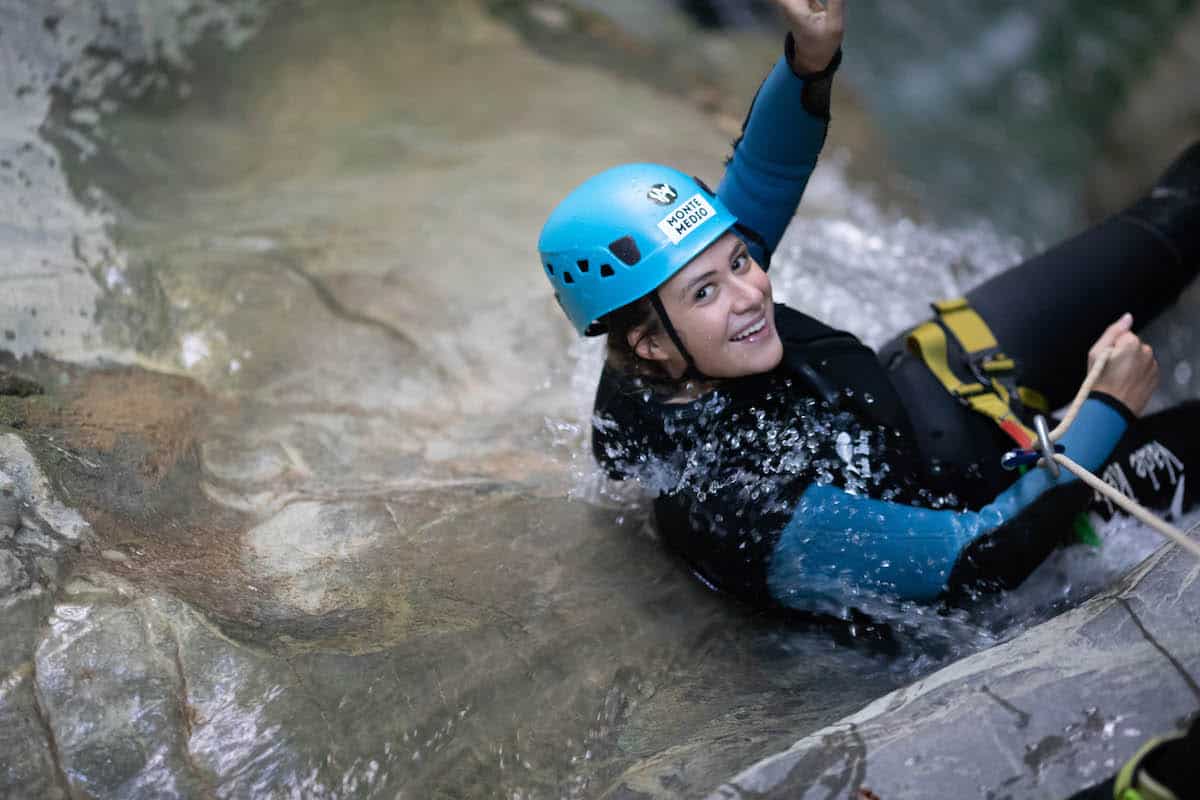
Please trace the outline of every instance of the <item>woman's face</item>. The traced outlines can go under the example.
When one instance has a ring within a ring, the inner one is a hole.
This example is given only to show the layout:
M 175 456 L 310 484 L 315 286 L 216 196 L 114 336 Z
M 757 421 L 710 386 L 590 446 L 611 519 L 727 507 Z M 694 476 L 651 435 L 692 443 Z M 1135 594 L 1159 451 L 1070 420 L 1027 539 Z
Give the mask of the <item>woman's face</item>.
M 766 272 L 750 257 L 744 242 L 731 232 L 721 237 L 658 289 L 660 299 L 684 345 L 702 374 L 715 378 L 733 378 L 766 372 L 778 365 L 783 356 L 783 347 L 775 326 L 771 284 Z M 681 376 L 687 363 L 665 334 L 659 334 L 654 345 L 665 358 L 659 358 L 673 376 Z

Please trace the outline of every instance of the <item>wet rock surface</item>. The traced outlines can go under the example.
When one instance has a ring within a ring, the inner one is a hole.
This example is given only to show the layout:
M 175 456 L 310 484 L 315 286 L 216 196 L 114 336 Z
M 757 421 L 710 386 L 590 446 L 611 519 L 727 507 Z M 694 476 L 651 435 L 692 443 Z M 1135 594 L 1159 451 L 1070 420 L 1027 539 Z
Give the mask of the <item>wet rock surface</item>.
M 753 87 L 778 54 L 778 37 L 702 35 L 679 17 L 657 16 L 655 32 L 612 24 L 581 4 L 460 2 L 435 5 L 315 3 L 290 16 L 271 3 L 185 3 L 189 11 L 130 2 L 63 4 L 40 18 L 18 3 L 0 4 L 0 47 L 32 64 L 64 64 L 61 74 L 1 87 L 19 107 L 1 144 L 44 171 L 8 194 L 15 246 L 1 265 L 0 329 L 0 647 L 0 795 L 17 797 L 300 796 L 355 797 L 698 797 L 750 762 L 847 713 L 925 669 L 818 626 L 752 616 L 701 589 L 657 546 L 637 497 L 614 497 L 590 470 L 585 431 L 598 351 L 573 341 L 531 259 L 538 226 L 564 188 L 616 161 L 661 160 L 714 180 Z M 826 319 L 858 315 L 861 335 L 875 342 L 923 312 L 929 284 L 952 290 L 1016 257 L 1018 247 L 1002 237 L 917 230 L 845 187 L 842 166 L 817 175 L 775 271 L 780 291 Z M 832 145 L 882 153 L 873 129 L 841 92 Z M 1053 720 L 1039 730 L 1035 761 L 1053 766 L 1075 747 Z M 881 156 L 856 157 L 848 171 L 884 172 Z M 892 274 L 902 254 L 912 275 Z M 261 28 L 252 48 L 233 47 Z
M 193 85 L 184 69 L 196 29 L 218 32 L 213 46 L 225 59 L 229 31 L 258 26 L 268 3 L 240 22 L 202 6 L 182 33 L 158 11 L 119 7 L 99 26 L 101 4 L 56 12 L 56 23 L 24 19 L 29 36 L 60 36 L 66 64 L 85 53 L 121 90 L 99 79 L 85 91 L 35 95 L 74 195 L 87 201 L 88 239 L 72 252 L 70 216 L 43 243 L 68 254 L 13 300 L 30 319 L 73 319 L 55 337 L 14 326 L 0 372 L 0 595 L 6 623 L 0 636 L 0 794 L 13 797 L 298 796 L 598 796 L 630 764 L 688 740 L 676 796 L 698 793 L 786 734 L 785 718 L 831 719 L 896 682 L 871 652 L 834 650 L 820 631 L 811 655 L 692 583 L 643 528 L 641 512 L 565 498 L 579 479 L 577 431 L 545 420 L 576 418 L 569 335 L 528 258 L 539 222 L 564 187 L 613 162 L 651 157 L 714 177 L 751 87 L 777 56 L 779 41 L 744 40 L 748 88 L 710 61 L 673 67 L 649 84 L 579 59 L 545 60 L 487 10 L 466 1 L 427 11 L 363 4 L 347 16 L 332 5 L 267 26 L 257 47 L 238 54 L 245 83 Z M 815 659 L 858 666 L 866 678 L 840 687 L 787 688 Z M 654 50 L 610 28 L 579 25 L 594 54 L 631 48 L 648 64 Z M 33 251 L 17 253 L 4 278 L 18 283 Z M 704 74 L 691 99 L 666 92 Z M 713 755 L 712 736 L 745 738 Z M 496 89 L 493 99 L 478 95 L 481 74 Z M 148 76 L 144 93 L 127 88 L 137 75 Z M 161 46 L 165 63 L 138 55 Z
M 6 794 L 29 797 L 82 792 L 95 796 L 246 796 L 273 792 L 391 797 L 398 787 L 430 796 L 487 796 L 504 787 L 519 792 L 569 785 L 585 797 L 598 791 L 607 775 L 637 752 L 658 750 L 686 730 L 739 730 L 761 713 L 795 660 L 778 651 L 768 660 L 783 673 L 767 678 L 752 653 L 772 650 L 773 632 L 750 621 L 740 634 L 728 630 L 725 605 L 682 577 L 651 540 L 614 526 L 609 512 L 568 500 L 531 496 L 513 486 L 483 484 L 328 503 L 295 502 L 242 532 L 241 564 L 226 563 L 219 536 L 189 545 L 183 515 L 126 525 L 87 494 L 80 502 L 98 521 L 64 586 L 49 585 L 6 595 L 5 686 L 0 701 L 7 753 L 21 755 L 4 772 Z M 44 479 L 16 433 L 4 437 L 4 474 L 24 474 L 21 502 L 33 515 L 71 521 L 53 501 L 31 504 Z M 693 754 L 703 786 L 744 760 L 743 750 L 731 748 L 723 759 Z M 154 481 L 175 482 L 190 468 L 182 457 L 164 477 L 141 471 L 143 503 L 155 505 Z M 128 468 L 113 451 L 80 448 L 73 457 L 116 471 Z M 734 691 L 752 701 L 734 712 L 707 704 Z M 90 480 L 64 472 L 64 491 L 82 492 Z M 199 516 L 219 510 L 193 496 Z M 694 658 L 710 661 L 708 667 L 680 669 Z M 24 417 L 26 436 L 45 436 Z M 50 540 L 68 539 L 45 526 Z
M 0 615 L 4 622 L 0 629 L 0 750 L 4 755 L 0 784 L 6 792 L 33 797 L 66 797 L 66 785 L 58 765 L 54 740 L 35 689 L 35 668 L 30 658 L 59 587 L 59 580 L 92 537 L 89 525 L 74 511 L 61 503 L 27 444 L 17 435 L 0 427 Z
M 840 796 L 870 789 L 887 798 L 922 798 L 930 796 L 1064 797 L 1113 775 L 1147 738 L 1187 727 L 1200 702 L 1200 641 L 1194 622 L 1200 612 L 1200 573 L 1191 554 L 1170 546 L 1158 552 L 1109 591 L 1007 642 L 965 659 L 874 702 L 858 712 L 739 773 L 709 796 L 714 800 Z
M 0 208 L 4 221 L 5 264 L 0 301 L 0 347 L 22 356 L 40 351 L 80 360 L 135 357 L 131 341 L 138 338 L 137 326 L 126 327 L 121 319 L 98 325 L 97 310 L 121 290 L 111 280 L 124 266 L 124 255 L 110 238 L 111 216 L 95 204 L 77 202 L 76 196 L 92 190 L 75 185 L 64 166 L 93 156 L 103 119 L 117 109 L 117 97 L 141 95 L 159 82 L 162 72 L 186 67 L 186 49 L 206 35 L 234 45 L 258 27 L 262 3 L 252 2 L 178 4 L 171 13 L 155 13 L 137 2 L 92 0 L 76 2 L 0 2 L 0 47 L 7 67 L 0 73 L 0 98 L 5 112 L 0 116 Z M 54 114 L 55 98 L 75 97 L 74 132 L 67 136 L 68 148 L 44 125 Z

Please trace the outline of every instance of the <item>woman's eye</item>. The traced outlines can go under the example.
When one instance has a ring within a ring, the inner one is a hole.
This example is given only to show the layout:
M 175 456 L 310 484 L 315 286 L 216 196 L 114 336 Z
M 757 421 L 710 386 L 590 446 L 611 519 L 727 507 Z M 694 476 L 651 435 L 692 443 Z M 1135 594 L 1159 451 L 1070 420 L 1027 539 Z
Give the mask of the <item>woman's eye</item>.
M 711 284 L 706 284 L 698 289 L 695 293 L 694 298 L 695 300 L 700 301 L 707 299 L 712 293 L 713 288 Z
M 739 271 L 749 265 L 750 259 L 746 253 L 741 253 L 734 259 L 733 266 L 734 271 Z

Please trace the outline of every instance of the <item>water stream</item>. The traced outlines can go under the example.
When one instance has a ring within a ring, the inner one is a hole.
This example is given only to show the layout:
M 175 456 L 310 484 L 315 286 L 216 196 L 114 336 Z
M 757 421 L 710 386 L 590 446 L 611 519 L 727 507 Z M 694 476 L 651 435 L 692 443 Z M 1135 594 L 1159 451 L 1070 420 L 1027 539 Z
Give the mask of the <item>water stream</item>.
M 530 258 L 538 227 L 563 190 L 609 163 L 658 159 L 715 179 L 728 135 L 690 97 L 669 91 L 690 73 L 678 65 L 647 81 L 608 61 L 654 59 L 653 49 L 603 18 L 550 3 L 443 3 L 203 3 L 82 19 L 102 4 L 36 18 L 8 3 L 0 38 L 21 30 L 58 43 L 110 27 L 146 47 L 141 55 L 124 39 L 71 56 L 80 81 L 51 80 L 44 118 L 8 126 L 11 141 L 33 139 L 48 157 L 35 195 L 69 210 L 67 247 L 29 219 L 15 227 L 43 233 L 21 258 L 44 263 L 62 291 L 31 290 L 14 300 L 8 345 L 18 357 L 38 351 L 59 361 L 25 360 L 24 369 L 61 393 L 65 419 L 90 420 L 44 441 L 69 453 L 54 478 L 91 524 L 95 538 L 53 599 L 24 588 L 11 609 L 44 609 L 50 624 L 20 633 L 33 654 L 1 662 L 0 724 L 34 706 L 53 748 L 30 744 L 28 763 L 54 762 L 41 778 L 0 778 L 34 796 L 69 784 L 95 796 L 591 797 L 621 790 L 695 797 L 746 764 L 944 662 L 1005 638 L 1102 585 L 1157 544 L 1143 528 L 1117 525 L 1105 533 L 1123 546 L 1054 562 L 1026 592 L 981 618 L 940 617 L 918 608 L 890 608 L 897 633 L 883 642 L 854 630 L 753 616 L 696 586 L 656 544 L 639 495 L 605 480 L 592 466 L 585 437 L 600 349 L 572 338 Z M 927 297 L 955 294 L 1031 250 L 1006 221 L 915 222 L 848 177 L 850 154 L 833 152 L 822 163 L 773 271 L 780 298 L 877 344 L 924 315 Z M 735 47 L 707 33 L 706 64 L 753 58 L 765 71 L 776 44 L 746 32 Z M 874 36 L 892 12 L 862 4 L 858 37 Z M 579 41 L 580 58 L 547 52 L 537 36 Z M 0 752 L 27 752 L 0 736 Z M 678 15 L 667 29 L 693 31 Z

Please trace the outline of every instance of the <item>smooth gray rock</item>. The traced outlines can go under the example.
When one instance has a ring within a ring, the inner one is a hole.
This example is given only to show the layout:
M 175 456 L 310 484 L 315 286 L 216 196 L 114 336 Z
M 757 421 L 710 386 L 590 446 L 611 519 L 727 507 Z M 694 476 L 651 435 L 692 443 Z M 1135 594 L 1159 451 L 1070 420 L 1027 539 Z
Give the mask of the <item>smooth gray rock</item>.
M 257 27 L 262 2 L 223 3 L 188 1 L 148 6 L 136 0 L 87 0 L 83 2 L 0 0 L 0 98 L 0 217 L 3 221 L 5 279 L 0 294 L 0 343 L 19 356 L 39 351 L 75 361 L 131 360 L 136 356 L 125 340 L 117 343 L 97 335 L 97 306 L 128 301 L 146 304 L 147 296 L 133 297 L 108 231 L 109 217 L 75 201 L 75 190 L 63 167 L 64 153 L 37 133 L 66 86 L 83 103 L 73 116 L 70 144 L 85 159 L 93 154 L 112 85 L 136 86 L 138 66 L 151 63 L 184 66 L 186 46 L 204 35 L 215 35 L 234 45 Z M 119 331 L 122 339 L 134 338 L 137 332 Z
M 0 522 L 11 523 L 0 526 L 0 604 L 13 599 L 33 581 L 52 587 L 56 585 L 65 565 L 92 533 L 90 525 L 74 510 L 61 503 L 54 494 L 46 476 L 22 438 L 14 433 L 2 433 L 0 438 Z M 27 648 L 13 651 L 22 658 L 29 657 Z
M 43 587 L 54 587 L 65 565 L 90 534 L 90 527 L 77 512 L 57 500 L 45 475 L 24 441 L 14 433 L 0 434 L 0 502 L 0 542 L 0 755 L 0 795 L 9 798 L 66 798 L 66 778 L 56 756 L 54 738 L 36 691 L 36 667 L 32 656 L 53 603 L 52 593 Z
M 57 800 L 68 797 L 65 779 L 56 761 L 52 743 L 34 692 L 34 682 L 31 668 L 27 667 L 8 674 L 0 691 L 0 752 L 4 756 L 0 761 L 0 793 L 8 800 Z
M 4 596 L 17 589 L 23 588 L 27 581 L 27 577 L 23 566 L 18 558 L 7 550 L 0 550 L 0 596 Z
M 16 502 L 22 527 L 27 529 L 29 535 L 47 536 L 58 541 L 59 545 L 37 538 L 37 546 L 54 550 L 65 545 L 77 545 L 90 531 L 90 526 L 76 511 L 63 504 L 54 494 L 47 478 L 21 437 L 13 433 L 2 433 L 0 437 L 0 488 L 9 492 Z M 27 531 L 18 532 L 18 538 Z
M 130 588 L 109 577 L 106 586 L 96 587 L 86 580 L 74 580 L 49 620 L 49 632 L 39 644 L 36 655 L 36 688 L 62 764 L 75 792 L 100 797 L 162 796 L 189 797 L 204 795 L 208 784 L 190 761 L 187 742 L 192 713 L 173 628 L 151 599 L 134 599 Z
M 66 782 L 56 761 L 50 732 L 34 692 L 34 665 L 31 658 L 41 628 L 53 604 L 49 594 L 36 585 L 28 589 L 16 591 L 0 589 L 0 722 L 0 796 L 7 798 L 66 798 Z M 8 554 L 0 549 L 0 558 Z
M 890 800 L 936 797 L 1062 798 L 1111 774 L 1149 737 L 1182 727 L 1200 707 L 1200 568 L 1188 552 L 1166 547 L 1148 559 L 1110 591 L 1005 643 L 953 664 L 909 686 L 878 699 L 859 712 L 798 741 L 792 748 L 767 758 L 738 774 L 710 795 L 710 800 L 841 797 L 865 787 Z
M 0 539 L 6 538 L 21 524 L 18 500 L 15 491 L 15 487 L 12 480 L 0 477 Z

